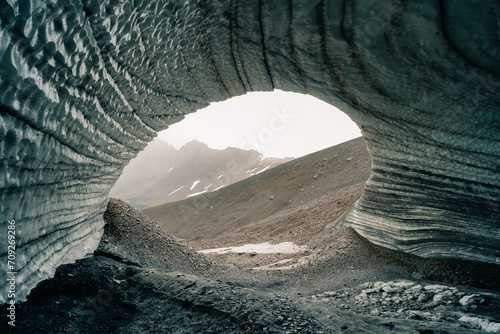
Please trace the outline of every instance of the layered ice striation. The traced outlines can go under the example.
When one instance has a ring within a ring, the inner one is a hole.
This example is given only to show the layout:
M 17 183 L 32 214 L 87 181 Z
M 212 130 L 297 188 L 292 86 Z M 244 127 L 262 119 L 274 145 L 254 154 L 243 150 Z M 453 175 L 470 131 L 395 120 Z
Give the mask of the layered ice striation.
M 500 135 L 500 6 L 497 0 L 423 1 L 383 0 L 263 0 L 259 1 L 89 0 L 0 0 L 0 228 L 0 271 L 7 272 L 7 221 L 16 220 L 17 299 L 23 300 L 38 281 L 51 276 L 57 266 L 91 253 L 101 237 L 108 192 L 127 163 L 161 130 L 208 104 L 252 91 L 284 90 L 313 95 L 342 109 L 360 126 L 373 159 L 373 172 L 363 195 L 344 220 L 372 242 L 427 257 L 450 257 L 500 263 L 500 179 L 499 175 Z M 1 283 L 0 303 L 6 300 L 6 283 Z

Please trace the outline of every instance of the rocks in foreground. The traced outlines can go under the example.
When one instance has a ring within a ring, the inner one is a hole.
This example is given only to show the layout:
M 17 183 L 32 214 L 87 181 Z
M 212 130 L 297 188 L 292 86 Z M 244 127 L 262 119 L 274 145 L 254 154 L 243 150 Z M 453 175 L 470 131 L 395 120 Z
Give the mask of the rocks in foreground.
M 355 313 L 387 318 L 415 320 L 422 322 L 433 322 L 448 323 L 452 326 L 479 330 L 491 333 L 500 333 L 500 294 L 482 290 L 478 290 L 462 287 L 401 280 L 402 281 L 376 282 L 368 282 L 361 284 L 356 289 L 342 289 L 335 291 L 329 291 L 311 296 L 311 300 L 315 303 L 321 303 L 350 310 Z

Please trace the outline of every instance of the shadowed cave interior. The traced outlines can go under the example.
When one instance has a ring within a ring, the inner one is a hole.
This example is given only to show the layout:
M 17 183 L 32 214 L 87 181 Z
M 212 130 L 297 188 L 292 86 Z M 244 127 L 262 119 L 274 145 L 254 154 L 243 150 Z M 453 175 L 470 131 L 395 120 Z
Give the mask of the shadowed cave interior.
M 167 1 L 47 1 L 20 1 L 1 2 L 1 66 L 0 125 L 2 176 L 0 183 L 1 226 L 6 229 L 13 219 L 16 223 L 17 299 L 23 302 L 38 283 L 54 275 L 57 266 L 80 259 L 96 250 L 104 231 L 103 215 L 108 203 L 108 193 L 126 164 L 161 130 L 207 104 L 251 91 L 269 91 L 276 89 L 312 95 L 341 109 L 359 125 L 372 160 L 372 171 L 363 193 L 343 219 L 345 224 L 374 244 L 428 258 L 451 258 L 497 264 L 500 260 L 499 191 L 499 96 L 500 76 L 498 28 L 499 7 L 497 1 L 317 1 L 193 2 Z M 7 248 L 0 250 L 0 270 L 7 272 Z M 7 245 L 7 233 L 0 236 L 1 245 Z M 3 282 L 1 290 L 6 292 L 10 285 Z M 1 293 L 3 303 L 7 294 Z

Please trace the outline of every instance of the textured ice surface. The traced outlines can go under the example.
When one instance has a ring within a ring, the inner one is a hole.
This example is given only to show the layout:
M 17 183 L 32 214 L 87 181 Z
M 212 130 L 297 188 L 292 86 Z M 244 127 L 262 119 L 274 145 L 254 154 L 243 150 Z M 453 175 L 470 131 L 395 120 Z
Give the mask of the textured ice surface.
M 500 43 L 498 38 L 500 7 L 498 0 L 424 1 L 378 0 L 322 1 L 298 0 L 231 1 L 116 0 L 60 1 L 13 0 L 0 2 L 0 272 L 6 272 L 7 220 L 17 220 L 18 299 L 23 300 L 37 282 L 52 275 L 57 266 L 93 251 L 102 233 L 103 215 L 108 193 L 124 166 L 162 129 L 212 102 L 253 91 L 285 90 L 313 95 L 344 110 L 360 127 L 373 159 L 373 171 L 365 192 L 347 216 L 345 221 L 372 242 L 423 256 L 454 257 L 498 263 L 500 259 L 500 162 Z M 1 282 L 0 302 L 4 301 L 6 285 Z

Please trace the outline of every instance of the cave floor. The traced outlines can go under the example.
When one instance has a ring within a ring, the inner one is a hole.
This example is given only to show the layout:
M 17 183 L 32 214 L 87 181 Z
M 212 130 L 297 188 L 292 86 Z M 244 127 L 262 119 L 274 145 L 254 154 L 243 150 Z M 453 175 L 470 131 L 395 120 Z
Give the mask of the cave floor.
M 58 268 L 54 278 L 40 283 L 32 292 L 27 301 L 16 306 L 16 327 L 7 326 L 4 320 L 0 326 L 1 333 L 291 333 L 500 333 L 500 267 L 468 261 L 425 259 L 372 245 L 349 228 L 334 229 L 324 228 L 307 250 L 293 255 L 243 253 L 203 256 L 124 203 L 112 200 L 105 216 L 107 223 L 99 249 L 89 257 Z M 254 270 L 279 261 L 290 264 L 286 269 Z

